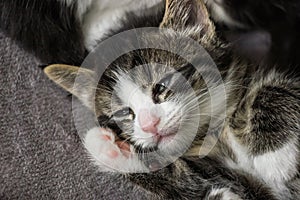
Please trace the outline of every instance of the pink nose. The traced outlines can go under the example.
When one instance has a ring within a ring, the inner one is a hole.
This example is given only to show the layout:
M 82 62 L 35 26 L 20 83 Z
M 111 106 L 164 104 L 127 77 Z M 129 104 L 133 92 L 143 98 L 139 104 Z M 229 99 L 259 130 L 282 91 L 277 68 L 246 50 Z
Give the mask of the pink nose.
M 139 123 L 143 131 L 154 134 L 157 134 L 157 127 L 156 127 L 159 123 L 160 122 L 160 118 L 149 112 L 151 111 L 146 109 L 141 109 L 139 113 Z

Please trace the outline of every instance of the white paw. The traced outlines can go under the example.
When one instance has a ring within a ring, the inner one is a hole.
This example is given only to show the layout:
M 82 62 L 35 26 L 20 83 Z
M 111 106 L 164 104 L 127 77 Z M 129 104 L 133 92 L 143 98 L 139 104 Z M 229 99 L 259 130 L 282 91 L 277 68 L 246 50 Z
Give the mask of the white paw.
M 129 173 L 140 172 L 147 172 L 149 171 L 138 158 L 134 152 L 132 146 L 122 141 L 116 141 L 115 136 L 110 129 L 107 129 L 96 127 L 87 132 L 84 142 L 84 144 L 87 150 L 91 155 L 92 158 L 100 168 L 100 170 L 104 171 L 117 172 Z

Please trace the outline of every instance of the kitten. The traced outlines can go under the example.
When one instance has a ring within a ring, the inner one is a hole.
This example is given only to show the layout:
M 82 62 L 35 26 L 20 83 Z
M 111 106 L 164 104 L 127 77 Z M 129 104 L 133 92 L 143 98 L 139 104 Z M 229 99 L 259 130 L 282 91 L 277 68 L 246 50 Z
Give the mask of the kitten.
M 181 50 L 188 60 L 168 51 L 148 48 L 126 53 L 111 64 L 98 83 L 95 79 L 96 72 L 86 69 L 81 70 L 77 67 L 64 65 L 53 65 L 46 68 L 45 72 L 51 79 L 74 95 L 96 114 L 102 127 L 97 127 L 88 131 L 84 139 L 84 145 L 94 161 L 104 171 L 114 171 L 125 174 L 126 177 L 160 199 L 299 199 L 299 151 L 300 87 L 299 80 L 289 78 L 272 70 L 267 70 L 258 65 L 254 66 L 233 54 L 227 44 L 217 37 L 214 26 L 202 1 L 198 0 L 167 0 L 166 11 L 160 29 L 168 28 L 177 31 L 178 40 L 182 37 L 192 38 L 205 48 L 217 64 L 225 85 L 226 103 L 222 100 L 220 88 L 222 84 L 215 82 L 216 71 L 207 66 L 187 42 L 180 42 L 173 40 L 174 34 L 171 30 L 162 31 L 163 36 L 156 37 L 159 43 Z M 168 158 L 181 149 L 188 148 L 185 154 L 168 166 L 156 171 L 156 160 L 143 160 L 143 154 L 155 150 Z M 216 144 L 206 157 L 200 159 L 199 154 L 204 137 L 208 137 L 210 142 Z M 199 71 L 194 68 L 189 60 L 197 60 L 197 66 L 209 79 L 213 83 L 212 92 L 208 91 L 206 82 Z M 73 87 L 78 72 L 84 79 L 84 84 Z M 222 124 L 220 116 L 226 108 L 226 120 L 220 132 L 217 128 Z M 215 120 L 214 127 L 208 134 L 208 125 L 213 118 Z M 196 136 L 190 135 L 195 124 L 199 124 Z M 145 35 L 142 42 L 152 43 L 154 39 Z M 143 172 L 149 173 L 127 173 L 122 170 Z M 197 107 L 200 111 L 201 121 L 197 112 Z M 194 139 L 189 146 L 190 138 Z M 96 82 L 97 90 L 93 89 Z
M 135 14 L 137 18 L 144 15 L 145 12 L 152 7 L 159 5 L 160 9 L 164 9 L 161 5 L 162 0 L 124 0 L 120 1 L 116 0 L 26 0 L 13 0 L 9 1 L 5 0 L 0 0 L 0 29 L 17 41 L 27 50 L 35 54 L 42 64 L 56 63 L 81 64 L 86 54 L 86 50 L 91 51 L 99 41 L 105 37 L 111 29 L 119 29 L 135 22 L 124 20 L 128 12 L 131 15 Z M 153 19 L 152 14 L 157 15 L 158 7 L 151 13 L 147 11 L 147 20 L 152 21 L 151 26 L 158 26 L 155 16 Z
M 299 14 L 300 6 L 300 1 L 296 0 L 283 1 L 281 0 L 267 0 L 263 1 L 257 0 L 246 0 L 242 1 L 236 0 L 205 0 L 213 19 L 220 25 L 222 25 L 221 32 L 225 33 L 225 37 L 234 44 L 238 52 L 243 51 L 250 51 L 243 53 L 248 56 L 253 57 L 252 60 L 260 61 L 270 65 L 270 67 L 274 67 L 274 64 L 279 65 L 279 69 L 287 70 L 287 66 L 291 66 L 291 72 L 296 73 L 300 72 L 299 66 L 300 62 L 299 58 L 300 56 L 297 50 L 300 44 L 299 37 L 299 28 L 300 18 Z M 227 36 L 228 31 L 231 35 Z

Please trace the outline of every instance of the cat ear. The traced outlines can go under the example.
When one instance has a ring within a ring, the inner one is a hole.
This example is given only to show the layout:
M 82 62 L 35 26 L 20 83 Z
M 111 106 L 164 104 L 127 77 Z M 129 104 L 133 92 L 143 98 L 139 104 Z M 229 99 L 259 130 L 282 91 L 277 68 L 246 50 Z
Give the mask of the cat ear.
M 45 74 L 52 80 L 57 84 L 75 96 L 88 107 L 92 109 L 93 109 L 93 88 L 95 88 L 95 83 L 94 72 L 90 70 L 83 68 L 81 68 L 74 66 L 59 64 L 55 64 L 49 66 L 44 69 Z
M 204 0 L 166 0 L 166 8 L 164 17 L 162 23 L 160 24 L 160 28 L 171 28 L 175 30 L 181 30 L 189 26 L 193 26 L 198 25 L 202 26 L 202 28 L 201 32 L 204 34 L 214 34 L 215 27 L 214 26 L 211 21 L 206 7 L 203 1 Z

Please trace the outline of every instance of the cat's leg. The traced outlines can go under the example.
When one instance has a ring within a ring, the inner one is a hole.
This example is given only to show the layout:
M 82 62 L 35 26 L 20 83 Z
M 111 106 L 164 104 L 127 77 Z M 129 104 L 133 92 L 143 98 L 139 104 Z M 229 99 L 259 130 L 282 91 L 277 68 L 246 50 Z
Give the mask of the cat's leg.
M 123 141 L 118 141 L 113 132 L 109 129 L 102 128 L 96 127 L 88 131 L 85 137 L 84 144 L 87 150 L 90 154 L 92 158 L 100 168 L 100 170 L 104 171 L 119 172 L 123 173 L 136 172 L 147 172 L 148 170 L 138 158 L 134 152 L 132 146 L 127 143 Z
M 202 158 L 204 159 L 194 158 L 192 162 L 184 159 L 179 159 L 168 166 L 155 172 L 135 174 L 127 174 L 126 176 L 131 182 L 135 183 L 155 195 L 155 199 L 183 199 L 226 200 L 257 199 L 266 199 L 273 200 L 277 199 L 266 185 L 245 173 L 234 172 L 228 169 L 209 158 Z
M 132 182 L 140 186 L 155 196 L 155 199 L 170 199 L 179 198 L 183 196 L 179 190 L 178 186 L 188 188 L 200 187 L 202 196 L 204 192 L 202 190 L 207 187 L 206 181 L 204 186 L 199 186 L 191 180 L 193 183 L 193 187 L 187 185 L 182 183 L 183 180 L 179 181 L 181 175 L 185 174 L 185 171 L 189 169 L 185 167 L 185 162 L 179 160 L 167 167 L 155 172 L 147 172 L 148 169 L 143 164 L 135 155 L 131 146 L 123 141 L 118 141 L 116 136 L 110 129 L 95 127 L 87 132 L 85 137 L 84 144 L 92 159 L 94 161 L 101 171 L 110 172 L 117 172 L 122 174 Z M 142 173 L 133 173 L 135 172 L 144 172 Z M 187 178 L 190 176 L 181 176 Z M 197 196 L 201 194 L 199 189 L 199 193 Z
M 88 131 L 84 143 L 87 150 L 93 159 L 102 171 L 111 172 L 117 172 L 123 174 L 128 179 L 139 186 L 143 188 L 157 199 L 191 199 L 195 198 L 200 199 L 242 199 L 250 197 L 268 197 L 265 199 L 273 199 L 271 194 L 262 185 L 256 184 L 252 184 L 242 177 L 245 183 L 238 184 L 234 174 L 229 171 L 225 170 L 220 166 L 222 173 L 218 173 L 218 164 L 216 164 L 209 159 L 202 159 L 196 158 L 197 162 L 179 159 L 168 166 L 155 172 L 149 172 L 149 170 L 138 158 L 134 153 L 132 147 L 123 141 L 120 141 L 110 129 L 96 127 Z M 254 185 L 260 189 L 253 187 L 250 193 L 246 192 Z M 136 172 L 144 172 L 142 173 L 134 173 Z M 235 181 L 229 180 L 233 178 Z
M 263 78 L 254 81 L 250 84 L 249 91 L 238 107 L 232 118 L 230 131 L 228 131 L 229 143 L 235 154 L 236 158 L 234 164 L 246 171 L 254 175 L 265 182 L 273 188 L 273 190 L 284 196 L 288 199 L 290 192 L 285 184 L 299 176 L 299 147 L 300 121 L 300 83 L 295 80 L 289 80 L 281 75 L 273 72 Z

